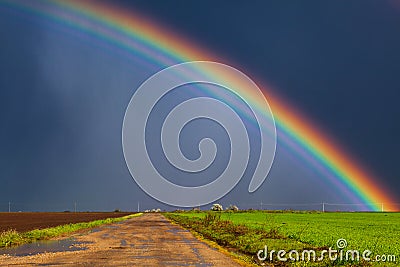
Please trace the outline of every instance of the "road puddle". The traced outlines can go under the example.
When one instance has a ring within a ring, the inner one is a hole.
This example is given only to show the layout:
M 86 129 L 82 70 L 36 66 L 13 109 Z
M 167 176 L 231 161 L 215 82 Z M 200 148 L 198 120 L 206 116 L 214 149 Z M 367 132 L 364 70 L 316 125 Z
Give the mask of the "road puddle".
M 42 253 L 51 252 L 58 252 L 73 251 L 86 250 L 85 244 L 91 243 L 89 242 L 79 242 L 72 238 L 67 239 L 59 240 L 47 240 L 39 241 L 14 247 L 0 249 L 0 255 L 23 256 L 34 255 Z

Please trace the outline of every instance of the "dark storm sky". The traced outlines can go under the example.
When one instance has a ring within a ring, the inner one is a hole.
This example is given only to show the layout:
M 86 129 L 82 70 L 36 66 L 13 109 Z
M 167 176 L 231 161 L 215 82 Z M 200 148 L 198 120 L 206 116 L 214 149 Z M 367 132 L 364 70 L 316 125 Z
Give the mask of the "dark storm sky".
M 273 86 L 283 98 L 300 110 L 345 148 L 351 155 L 379 177 L 379 183 L 390 189 L 400 202 L 400 170 L 398 162 L 400 127 L 399 121 L 400 111 L 400 6 L 393 1 L 254 1 L 250 4 L 243 1 L 199 1 L 195 2 L 179 1 L 122 1 L 118 4 L 144 14 L 161 25 L 165 25 L 230 62 L 257 81 L 264 81 Z M 146 209 L 161 205 L 142 192 L 130 178 L 123 159 L 120 136 L 122 119 L 126 106 L 135 88 L 156 70 L 140 68 L 140 63 L 123 58 L 118 54 L 76 36 L 33 16 L 19 13 L 0 4 L 0 182 L 0 210 L 5 210 L 10 200 L 17 210 L 70 209 L 76 200 L 82 209 L 135 209 L 139 200 Z M 271 171 L 271 181 L 252 196 L 243 196 L 246 184 L 233 191 L 226 203 L 258 203 L 262 201 L 276 203 L 308 203 L 324 201 L 341 202 L 333 193 L 322 200 L 329 186 L 321 184 L 320 193 L 306 185 L 315 185 L 317 175 L 301 164 L 301 160 L 278 147 L 276 163 Z M 278 179 L 292 183 L 274 195 L 274 186 L 283 185 Z M 295 181 L 289 180 L 292 174 L 299 174 Z
M 228 4 L 221 1 L 210 5 L 202 3 L 188 5 L 183 1 L 178 1 L 176 5 L 165 3 L 156 7 L 146 4 L 139 5 L 142 10 L 167 23 L 218 54 L 239 63 L 241 67 L 259 79 L 267 81 L 278 89 L 279 93 L 314 120 L 316 124 L 333 136 L 357 158 L 395 185 L 400 186 L 399 171 L 396 167 L 400 145 L 396 138 L 400 135 L 400 108 L 398 102 L 400 94 L 400 10 L 389 1 L 300 1 L 256 1 L 250 5 L 239 1 Z

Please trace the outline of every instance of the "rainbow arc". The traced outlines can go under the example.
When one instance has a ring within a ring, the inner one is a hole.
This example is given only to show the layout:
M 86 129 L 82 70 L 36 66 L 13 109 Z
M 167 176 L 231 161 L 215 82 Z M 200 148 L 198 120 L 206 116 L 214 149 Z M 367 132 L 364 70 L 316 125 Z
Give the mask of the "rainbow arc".
M 156 24 L 140 14 L 122 9 L 106 3 L 90 1 L 74 1 L 3 1 L 2 5 L 35 15 L 88 35 L 125 51 L 149 64 L 164 67 L 187 61 L 204 60 L 214 61 L 229 64 L 229 60 L 220 58 L 204 48 L 198 46 L 172 31 Z M 379 184 L 379 179 L 371 175 L 362 165 L 358 163 L 307 119 L 285 101 L 276 95 L 271 88 L 265 84 L 258 84 L 269 103 L 276 120 L 279 137 L 293 150 L 313 166 L 323 170 L 327 179 L 341 190 L 347 191 L 355 201 L 362 202 L 368 210 L 380 211 L 383 203 L 387 211 L 396 210 L 393 198 L 383 186 Z M 259 100 L 246 91 L 237 92 L 249 99 L 251 105 L 258 106 Z

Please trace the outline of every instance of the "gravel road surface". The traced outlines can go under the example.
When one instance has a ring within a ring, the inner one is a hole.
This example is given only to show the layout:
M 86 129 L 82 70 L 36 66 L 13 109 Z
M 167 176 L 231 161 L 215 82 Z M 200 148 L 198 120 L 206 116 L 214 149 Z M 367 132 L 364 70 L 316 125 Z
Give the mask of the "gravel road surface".
M 105 225 L 90 231 L 77 233 L 72 236 L 77 243 L 73 246 L 83 246 L 86 250 L 74 251 L 66 251 L 25 256 L 5 255 L 0 256 L 0 266 L 241 266 L 228 256 L 220 252 L 195 238 L 190 232 L 177 225 L 171 223 L 164 217 L 160 214 L 144 214 L 144 215 L 111 225 Z

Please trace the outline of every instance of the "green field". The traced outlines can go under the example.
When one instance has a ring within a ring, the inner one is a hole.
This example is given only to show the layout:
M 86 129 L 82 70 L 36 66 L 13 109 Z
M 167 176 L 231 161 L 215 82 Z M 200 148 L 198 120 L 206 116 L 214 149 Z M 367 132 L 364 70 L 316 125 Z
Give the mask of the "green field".
M 268 246 L 268 251 L 274 250 L 278 251 L 283 249 L 287 252 L 294 250 L 313 249 L 320 252 L 327 248 L 337 249 L 336 243 L 339 238 L 347 240 L 347 246 L 343 249 L 344 253 L 348 250 L 359 250 L 361 261 L 343 260 L 330 261 L 328 257 L 324 262 L 286 262 L 286 265 L 311 266 L 343 265 L 364 266 L 400 266 L 400 213 L 372 213 L 330 212 L 326 213 L 314 212 L 271 212 L 253 211 L 251 212 L 187 212 L 166 214 L 166 216 L 187 228 L 191 229 L 220 244 L 250 256 L 255 260 L 257 258 L 256 253 L 266 245 Z M 364 261 L 361 254 L 365 250 L 369 250 L 373 253 L 368 257 L 372 259 L 377 255 L 394 255 L 397 263 Z M 276 259 L 272 262 L 276 264 L 282 264 Z

